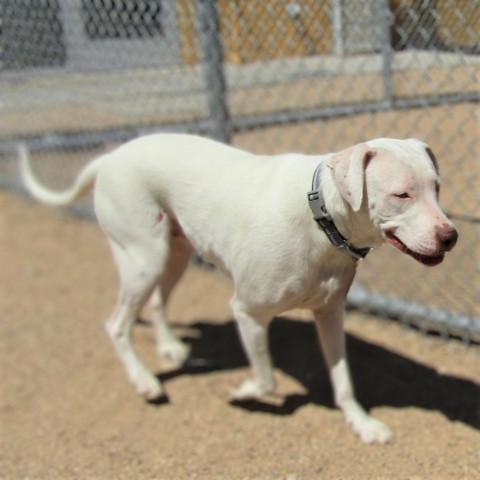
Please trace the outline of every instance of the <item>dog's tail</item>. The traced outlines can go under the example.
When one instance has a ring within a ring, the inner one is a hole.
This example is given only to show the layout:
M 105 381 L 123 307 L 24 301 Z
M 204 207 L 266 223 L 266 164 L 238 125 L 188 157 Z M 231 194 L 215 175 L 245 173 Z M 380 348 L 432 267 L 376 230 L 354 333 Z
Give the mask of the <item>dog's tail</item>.
M 74 183 L 69 189 L 59 192 L 52 191 L 41 184 L 34 176 L 30 163 L 28 151 L 27 147 L 23 143 L 17 147 L 20 164 L 20 171 L 21 177 L 26 188 L 33 197 L 42 202 L 55 206 L 63 206 L 71 204 L 85 194 L 93 186 L 100 164 L 101 158 L 95 160 L 88 164 L 78 175 Z

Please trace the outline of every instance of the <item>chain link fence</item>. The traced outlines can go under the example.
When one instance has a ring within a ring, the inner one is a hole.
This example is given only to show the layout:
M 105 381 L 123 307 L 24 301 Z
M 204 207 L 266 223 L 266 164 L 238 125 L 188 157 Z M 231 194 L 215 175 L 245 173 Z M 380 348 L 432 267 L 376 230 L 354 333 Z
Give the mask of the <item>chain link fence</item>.
M 39 176 L 52 187 L 67 186 L 82 164 L 94 156 L 130 138 L 155 131 L 180 131 L 207 135 L 257 153 L 301 152 L 322 154 L 374 137 L 415 137 L 427 141 L 439 158 L 442 176 L 442 203 L 460 231 L 460 243 L 441 266 L 428 270 L 385 246 L 361 263 L 357 280 L 349 298 L 350 304 L 448 335 L 459 335 L 467 341 L 480 339 L 480 214 L 479 57 L 480 2 L 456 0 L 305 0 L 301 1 L 259 0 L 3 0 L 0 5 L 0 185 L 10 188 L 20 188 L 15 165 L 15 146 L 20 140 L 29 144 Z

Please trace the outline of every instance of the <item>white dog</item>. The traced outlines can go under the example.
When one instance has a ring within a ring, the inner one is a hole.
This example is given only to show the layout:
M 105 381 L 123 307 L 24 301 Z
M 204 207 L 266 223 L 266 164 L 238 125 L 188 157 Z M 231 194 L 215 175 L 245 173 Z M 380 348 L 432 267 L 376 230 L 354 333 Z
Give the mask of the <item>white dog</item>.
M 439 177 L 437 162 L 428 146 L 417 140 L 375 139 L 337 153 L 315 156 L 299 155 L 259 156 L 206 139 L 189 135 L 159 134 L 136 139 L 86 165 L 69 191 L 55 193 L 41 186 L 32 175 L 25 147 L 20 149 L 22 173 L 25 184 L 34 197 L 51 205 L 67 205 L 74 201 L 95 183 L 95 210 L 99 223 L 109 240 L 120 273 L 121 285 L 117 306 L 105 326 L 132 383 L 138 392 L 151 400 L 164 395 L 162 385 L 138 357 L 131 343 L 130 332 L 139 311 L 155 289 L 159 299 L 154 322 L 160 354 L 182 361 L 187 357 L 187 348 L 169 330 L 164 311 L 170 292 L 183 273 L 194 249 L 234 279 L 235 291 L 231 304 L 254 375 L 232 393 L 235 400 L 258 398 L 276 389 L 267 343 L 266 328 L 273 317 L 294 307 L 307 308 L 313 311 L 333 387 L 335 401 L 356 433 L 366 442 L 387 442 L 393 436 L 387 426 L 368 415 L 355 399 L 346 358 L 343 325 L 345 297 L 354 277 L 358 260 L 372 248 L 386 241 L 426 265 L 437 265 L 457 241 L 457 232 L 438 205 Z

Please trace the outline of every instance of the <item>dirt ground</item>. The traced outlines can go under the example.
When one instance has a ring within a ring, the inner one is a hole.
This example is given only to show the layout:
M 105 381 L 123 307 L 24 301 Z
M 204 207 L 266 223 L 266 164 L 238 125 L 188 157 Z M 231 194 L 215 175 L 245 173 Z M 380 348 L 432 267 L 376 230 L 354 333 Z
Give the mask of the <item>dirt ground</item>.
M 0 477 L 6 479 L 317 479 L 480 479 L 480 355 L 478 347 L 423 335 L 390 322 L 350 311 L 347 316 L 348 344 L 351 365 L 360 401 L 376 416 L 389 424 L 396 434 L 394 442 L 385 446 L 365 446 L 353 435 L 332 403 L 331 392 L 313 329 L 303 312 L 290 312 L 272 322 L 271 344 L 280 394 L 264 401 L 234 405 L 228 402 L 228 392 L 250 374 L 227 306 L 232 286 L 218 273 L 192 266 L 172 299 L 170 317 L 193 350 L 188 364 L 179 370 L 159 361 L 155 354 L 148 310 L 135 330 L 136 347 L 165 383 L 170 403 L 156 406 L 144 403 L 129 385 L 104 332 L 103 323 L 114 303 L 117 286 L 116 272 L 105 240 L 97 226 L 0 190 L 0 306 L 1 314 Z

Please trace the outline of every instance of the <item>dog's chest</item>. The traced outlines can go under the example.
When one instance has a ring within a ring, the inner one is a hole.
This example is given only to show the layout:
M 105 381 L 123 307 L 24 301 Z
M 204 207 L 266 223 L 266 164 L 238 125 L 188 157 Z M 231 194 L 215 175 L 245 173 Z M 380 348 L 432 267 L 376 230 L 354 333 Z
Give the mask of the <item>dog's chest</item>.
M 303 291 L 298 293 L 297 306 L 300 308 L 307 308 L 313 310 L 318 310 L 333 302 L 342 301 L 346 294 L 353 280 L 355 272 L 354 269 L 348 268 L 330 272 L 320 272 L 316 275 L 304 283 Z
M 298 299 L 298 308 L 318 309 L 328 304 L 336 295 L 340 288 L 341 282 L 338 278 L 331 278 L 327 280 L 324 280 L 319 283 L 312 284 Z

